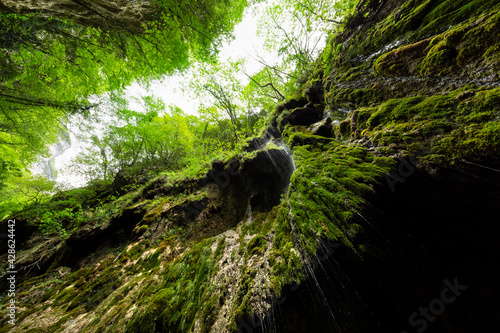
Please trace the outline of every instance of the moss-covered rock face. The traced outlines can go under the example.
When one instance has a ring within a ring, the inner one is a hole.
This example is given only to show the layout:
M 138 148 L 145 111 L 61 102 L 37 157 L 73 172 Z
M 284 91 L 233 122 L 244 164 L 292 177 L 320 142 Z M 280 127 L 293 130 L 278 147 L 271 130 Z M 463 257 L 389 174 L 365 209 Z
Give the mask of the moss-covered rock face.
M 32 227 L 41 221 L 17 217 L 27 235 L 18 249 L 18 265 L 26 268 L 20 275 L 16 300 L 18 307 L 16 327 L 7 325 L 5 313 L 6 295 L 2 295 L 2 332 L 313 332 L 381 332 L 418 331 L 421 326 L 408 326 L 408 316 L 440 295 L 445 280 L 467 284 L 462 303 L 452 304 L 437 319 L 426 323 L 429 331 L 492 332 L 492 321 L 484 318 L 498 310 L 497 294 L 487 286 L 492 280 L 485 269 L 499 253 L 495 225 L 499 210 L 489 193 L 500 195 L 498 180 L 500 129 L 500 90 L 498 80 L 500 2 L 496 1 L 361 0 L 353 16 L 332 37 L 299 95 L 278 106 L 265 136 L 252 139 L 242 154 L 227 161 L 214 161 L 210 172 L 194 178 L 173 180 L 164 175 L 135 185 L 122 173 L 113 184 L 79 190 L 56 197 L 50 205 L 75 211 L 66 222 L 70 234 L 67 238 L 42 236 Z M 461 309 L 472 315 L 467 320 Z
M 489 87 L 497 85 L 498 59 L 498 18 L 500 6 L 497 1 L 373 1 L 361 1 L 357 13 L 348 22 L 344 30 L 333 36 L 322 56 L 322 63 L 315 79 L 323 79 L 325 87 L 325 103 L 352 109 L 381 103 L 391 98 L 403 98 L 413 96 L 427 96 L 458 89 L 468 84 L 478 87 Z
M 345 31 L 333 37 L 327 50 L 340 49 L 334 54 L 324 53 L 323 80 L 328 88 L 324 98 L 328 108 L 348 107 L 353 112 L 333 130 L 338 138 L 368 142 L 376 147 L 376 153 L 388 156 L 400 154 L 417 159 L 423 165 L 429 166 L 453 164 L 461 160 L 473 162 L 495 157 L 499 153 L 497 144 L 498 132 L 498 70 L 499 66 L 498 41 L 500 5 L 497 1 L 425 1 L 387 2 L 367 1 L 360 5 L 361 12 L 351 18 Z M 350 28 L 360 23 L 356 32 Z
M 261 269 L 272 238 L 271 233 L 276 214 L 276 208 L 288 187 L 294 167 L 292 156 L 281 142 L 267 138 L 255 150 L 228 161 L 215 161 L 210 172 L 196 179 L 184 179 L 173 183 L 161 176 L 119 198 L 105 200 L 104 205 L 92 208 L 88 213 L 100 217 L 86 220 L 64 240 L 35 234 L 35 238 L 29 240 L 17 263 L 27 268 L 37 265 L 37 271 L 17 275 L 25 281 L 18 287 L 23 291 L 17 301 L 24 305 L 18 314 L 16 327 L 4 325 L 3 330 L 35 331 L 39 329 L 51 331 L 80 331 L 86 329 L 111 332 L 128 331 L 209 331 L 219 327 L 216 331 L 225 332 L 236 326 L 236 318 L 254 311 L 253 302 L 262 302 L 262 292 L 273 293 L 271 286 L 265 287 L 265 276 Z M 269 303 L 261 312 L 270 307 Z
M 337 130 L 340 136 L 350 136 L 357 139 L 367 139 L 377 146 L 377 151 L 382 154 L 390 154 L 394 155 L 400 153 L 418 158 L 424 164 L 431 164 L 443 166 L 462 161 L 479 161 L 497 157 L 499 153 L 500 125 L 499 121 L 500 109 L 498 102 L 500 97 L 500 88 L 489 89 L 485 88 L 472 89 L 468 86 L 447 94 L 425 97 L 420 96 L 388 100 L 378 106 L 358 109 L 346 120 L 340 124 Z
M 500 32 L 500 13 L 497 5 L 496 8 L 487 10 L 479 15 L 457 24 L 442 33 L 418 42 L 398 48 L 382 55 L 374 62 L 374 72 L 379 75 L 391 75 L 395 76 L 408 75 L 452 75 L 483 76 L 489 72 L 493 73 L 499 69 L 499 59 L 494 54 L 498 51 L 499 43 L 498 39 L 494 37 Z

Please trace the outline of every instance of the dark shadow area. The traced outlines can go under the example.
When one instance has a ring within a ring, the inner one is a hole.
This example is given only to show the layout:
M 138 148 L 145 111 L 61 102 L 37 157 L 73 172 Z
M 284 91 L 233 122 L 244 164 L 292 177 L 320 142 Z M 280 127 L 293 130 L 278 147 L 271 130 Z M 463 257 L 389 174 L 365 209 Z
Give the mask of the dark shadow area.
M 272 148 L 268 149 L 264 148 L 257 152 L 255 156 L 241 161 L 234 160 L 227 164 L 219 163 L 213 163 L 211 171 L 200 181 L 202 186 L 215 188 L 216 197 L 211 200 L 220 208 L 215 212 L 207 211 L 206 216 L 210 216 L 211 222 L 218 226 L 210 235 L 215 235 L 235 226 L 246 216 L 249 204 L 253 211 L 267 212 L 279 203 L 282 195 L 288 187 L 290 179 L 294 169 L 293 161 L 290 154 L 284 149 Z M 198 216 L 188 210 L 186 216 L 192 219 Z M 203 211 L 204 207 L 200 207 L 199 214 Z M 210 202 L 204 206 L 210 208 Z
M 319 253 L 314 272 L 301 286 L 284 288 L 284 293 L 264 322 L 247 322 L 239 327 L 240 332 L 378 332 L 382 333 L 445 332 L 464 333 L 499 332 L 500 295 L 499 278 L 496 267 L 500 256 L 498 237 L 500 233 L 500 171 L 500 164 L 490 163 L 484 166 L 469 164 L 443 170 L 439 176 L 431 177 L 426 173 L 417 171 L 392 188 L 384 181 L 356 220 L 366 231 L 357 247 L 366 251 L 361 260 L 351 249 L 343 247 L 331 249 L 328 253 Z
M 66 266 L 72 268 L 80 268 L 86 265 L 83 263 L 88 260 L 93 255 L 104 251 L 107 249 L 111 249 L 123 246 L 138 237 L 131 232 L 140 220 L 141 221 L 144 215 L 143 211 L 131 209 L 126 209 L 118 216 L 112 218 L 109 226 L 104 229 L 96 228 L 88 231 L 84 229 L 80 229 L 69 237 L 66 241 L 66 246 L 60 254 L 57 263 L 58 266 Z

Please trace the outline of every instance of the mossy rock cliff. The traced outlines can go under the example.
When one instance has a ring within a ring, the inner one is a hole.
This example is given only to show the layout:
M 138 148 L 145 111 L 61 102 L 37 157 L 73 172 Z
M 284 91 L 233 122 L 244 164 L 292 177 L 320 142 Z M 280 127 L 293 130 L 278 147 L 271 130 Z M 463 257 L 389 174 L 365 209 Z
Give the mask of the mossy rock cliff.
M 332 33 L 309 78 L 295 98 L 277 106 L 265 135 L 251 141 L 245 154 L 225 161 L 214 161 L 210 172 L 192 178 L 172 180 L 163 175 L 120 193 L 119 197 L 102 201 L 102 205 L 89 204 L 88 217 L 65 239 L 42 236 L 31 227 L 38 221 L 24 221 L 22 214 L 17 217 L 28 235 L 18 249 L 18 264 L 25 268 L 20 274 L 16 299 L 18 310 L 15 327 L 7 324 L 6 295 L 2 295 L 1 332 L 423 332 L 500 332 L 495 316 L 500 312 L 497 278 L 493 273 L 500 251 L 498 244 L 500 204 L 500 83 L 498 75 L 500 54 L 500 1 L 488 0 L 410 0 L 362 0 L 347 21 Z

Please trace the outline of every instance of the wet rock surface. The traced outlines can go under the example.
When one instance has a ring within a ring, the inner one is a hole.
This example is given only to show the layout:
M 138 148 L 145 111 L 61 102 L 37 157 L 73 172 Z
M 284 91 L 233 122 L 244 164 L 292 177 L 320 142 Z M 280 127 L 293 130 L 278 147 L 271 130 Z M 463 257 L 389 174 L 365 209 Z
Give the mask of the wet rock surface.
M 466 170 L 448 169 L 437 179 L 418 171 L 403 183 L 399 183 L 393 193 L 387 184 L 381 187 L 357 220 L 364 227 L 370 248 L 368 256 L 362 260 L 349 249 L 331 242 L 319 251 L 314 271 L 303 284 L 286 286 L 264 330 L 259 322 L 254 329 L 258 332 L 268 332 L 271 325 L 276 326 L 276 332 L 304 332 L 311 330 L 323 332 L 419 332 L 425 328 L 425 332 L 493 332 L 500 328 L 495 318 L 500 308 L 499 302 L 500 290 L 497 286 L 498 275 L 492 268 L 500 253 L 500 246 L 490 235 L 500 232 L 497 221 L 500 211 L 497 204 L 500 193 L 500 173 L 473 165 Z
M 299 95 L 277 106 L 266 133 L 248 142 L 242 155 L 226 161 L 215 161 L 206 175 L 172 182 L 162 176 L 144 185 L 118 212 L 89 224 L 60 243 L 48 242 L 38 249 L 32 248 L 36 240 L 28 237 L 22 258 L 27 266 L 38 262 L 43 269 L 25 277 L 21 299 L 30 308 L 22 313 L 17 331 L 40 330 L 56 332 L 90 330 L 109 332 L 377 332 L 500 332 L 496 317 L 500 310 L 500 291 L 496 269 L 500 248 L 498 241 L 500 208 L 499 117 L 498 47 L 494 38 L 500 5 L 497 1 L 438 1 L 361 0 L 355 15 L 349 19 L 342 33 L 328 41 L 337 52 L 323 57 Z M 115 188 L 131 182 L 124 173 L 116 178 Z M 473 40 L 477 47 L 460 54 Z M 464 67 L 455 72 L 460 60 Z

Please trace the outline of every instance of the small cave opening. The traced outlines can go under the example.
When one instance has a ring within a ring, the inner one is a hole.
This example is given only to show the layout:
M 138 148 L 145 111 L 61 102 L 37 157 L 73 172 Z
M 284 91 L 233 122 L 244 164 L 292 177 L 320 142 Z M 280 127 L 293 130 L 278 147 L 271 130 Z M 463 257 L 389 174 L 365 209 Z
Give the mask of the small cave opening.
M 74 234 L 66 240 L 66 246 L 61 250 L 65 251 L 59 255 L 60 259 L 58 262 L 59 265 L 69 267 L 73 269 L 78 269 L 85 266 L 98 257 L 103 257 L 109 250 L 123 247 L 126 244 L 136 238 L 132 231 L 136 224 L 142 220 L 145 212 L 138 212 L 131 209 L 125 211 L 120 215 L 111 218 L 110 224 L 107 228 L 101 229 L 97 228 L 87 232 L 83 231 Z
M 249 202 L 253 210 L 265 212 L 270 210 L 280 203 L 282 194 L 287 190 L 289 185 L 291 176 L 294 170 L 294 164 L 291 154 L 285 149 L 267 149 L 257 152 L 256 157 L 245 162 L 242 167 L 241 173 L 245 180 L 246 191 L 250 194 Z
M 287 150 L 280 148 L 264 148 L 256 152 L 254 157 L 236 163 L 218 167 L 209 172 L 206 178 L 203 182 L 206 187 L 217 185 L 217 198 L 221 203 L 222 210 L 219 213 L 229 228 L 233 227 L 242 220 L 246 216 L 249 204 L 251 207 L 252 211 L 267 212 L 280 203 L 282 194 L 287 190 L 289 185 L 291 176 L 294 170 L 294 163 L 291 155 Z

